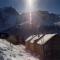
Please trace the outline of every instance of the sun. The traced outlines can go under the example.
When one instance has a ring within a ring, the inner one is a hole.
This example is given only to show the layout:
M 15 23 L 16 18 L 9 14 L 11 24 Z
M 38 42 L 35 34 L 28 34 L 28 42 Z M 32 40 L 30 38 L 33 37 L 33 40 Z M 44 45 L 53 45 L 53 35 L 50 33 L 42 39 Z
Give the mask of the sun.
M 33 0 L 28 0 L 28 3 L 29 7 L 32 7 Z
M 34 7 L 34 0 L 26 0 L 26 8 L 28 11 L 32 11 Z

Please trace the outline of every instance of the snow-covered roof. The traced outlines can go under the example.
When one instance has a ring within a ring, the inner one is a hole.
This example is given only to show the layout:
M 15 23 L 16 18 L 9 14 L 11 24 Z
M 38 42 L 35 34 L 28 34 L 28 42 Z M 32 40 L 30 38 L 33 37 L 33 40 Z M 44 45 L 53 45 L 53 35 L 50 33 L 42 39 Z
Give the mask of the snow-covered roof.
M 44 44 L 49 40 L 57 34 L 47 34 L 41 38 L 37 43 L 38 44 L 43 45 Z
M 40 34 L 38 38 L 38 35 L 37 35 L 29 42 L 34 43 L 34 41 L 35 41 L 44 35 L 42 34 Z
M 32 35 L 25 40 L 26 42 L 30 40 L 31 39 L 37 35 Z

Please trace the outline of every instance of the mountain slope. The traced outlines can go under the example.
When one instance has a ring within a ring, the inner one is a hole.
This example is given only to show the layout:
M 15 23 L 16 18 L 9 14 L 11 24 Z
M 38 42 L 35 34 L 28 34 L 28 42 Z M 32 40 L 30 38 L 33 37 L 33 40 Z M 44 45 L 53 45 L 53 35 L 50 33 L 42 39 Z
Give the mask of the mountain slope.
M 0 32 L 8 29 L 12 27 L 16 27 L 16 26 L 18 23 L 18 21 L 21 21 L 20 16 L 16 10 L 14 8 L 10 7 L 6 7 L 4 8 L 0 8 Z

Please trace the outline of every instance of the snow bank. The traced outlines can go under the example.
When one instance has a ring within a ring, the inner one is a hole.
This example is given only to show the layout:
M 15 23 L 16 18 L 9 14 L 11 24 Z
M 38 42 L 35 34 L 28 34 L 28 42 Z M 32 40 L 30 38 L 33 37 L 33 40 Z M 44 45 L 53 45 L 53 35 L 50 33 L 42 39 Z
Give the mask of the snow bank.
M 39 60 L 39 59 L 33 56 L 29 53 L 28 54 L 25 50 L 25 46 L 21 45 L 15 45 L 11 44 L 5 40 L 4 39 L 0 39 L 0 60 Z

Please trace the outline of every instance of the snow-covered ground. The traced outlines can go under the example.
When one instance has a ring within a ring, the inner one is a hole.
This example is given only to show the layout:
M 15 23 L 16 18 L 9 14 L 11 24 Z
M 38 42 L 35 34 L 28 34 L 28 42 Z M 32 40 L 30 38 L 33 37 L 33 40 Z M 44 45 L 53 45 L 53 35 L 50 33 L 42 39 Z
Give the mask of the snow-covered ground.
M 10 46 L 10 43 L 3 39 L 0 39 L 0 60 L 40 60 L 38 58 L 33 56 L 29 53 L 28 54 L 25 50 L 25 46 L 21 45 L 15 45 L 11 44 Z

